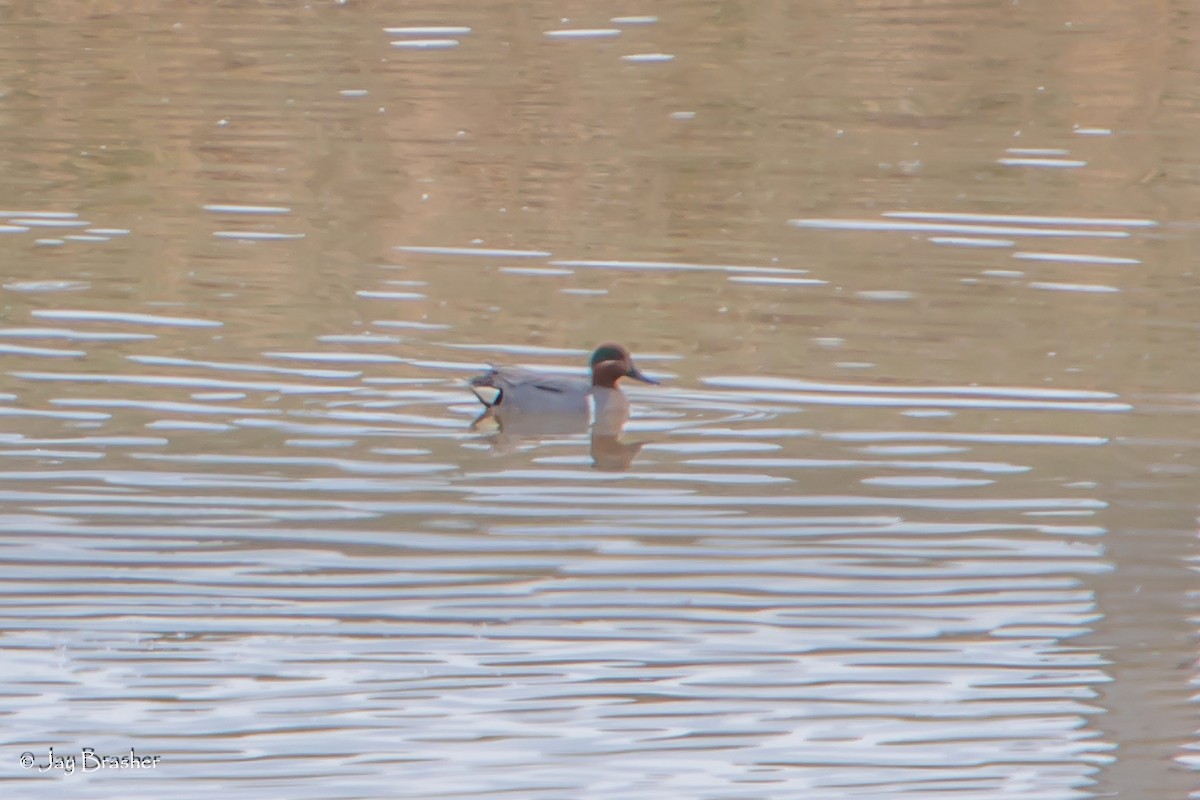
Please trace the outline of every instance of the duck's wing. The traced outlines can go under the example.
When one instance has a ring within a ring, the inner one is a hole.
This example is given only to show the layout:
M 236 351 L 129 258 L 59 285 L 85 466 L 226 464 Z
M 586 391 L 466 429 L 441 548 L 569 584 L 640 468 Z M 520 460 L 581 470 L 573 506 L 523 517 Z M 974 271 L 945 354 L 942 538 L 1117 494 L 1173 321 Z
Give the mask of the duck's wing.
M 509 366 L 492 367 L 490 371 L 470 379 L 471 389 L 485 406 L 496 406 L 502 404 L 505 394 L 518 395 L 530 401 L 539 396 L 548 399 L 557 397 L 574 396 L 586 397 L 591 387 L 587 380 L 578 376 L 549 374 L 523 367 Z
M 501 367 L 492 369 L 502 386 L 562 394 L 571 393 L 586 393 L 591 386 L 587 380 L 578 376 L 547 373 L 523 367 Z

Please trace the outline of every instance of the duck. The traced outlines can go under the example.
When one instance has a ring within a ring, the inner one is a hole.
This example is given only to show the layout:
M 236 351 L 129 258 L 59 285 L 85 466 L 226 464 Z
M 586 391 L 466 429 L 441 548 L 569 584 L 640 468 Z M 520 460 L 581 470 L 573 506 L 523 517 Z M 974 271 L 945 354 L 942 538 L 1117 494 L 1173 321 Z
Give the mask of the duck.
M 660 382 L 644 374 L 637 368 L 628 349 L 619 344 L 608 342 L 598 346 L 588 360 L 592 378 L 546 373 L 525 367 L 509 366 L 491 366 L 488 371 L 469 380 L 469 387 L 485 408 L 476 423 L 492 415 L 503 425 L 504 418 L 539 416 L 544 422 L 547 418 L 571 419 L 588 418 L 590 399 L 604 399 L 606 405 L 620 405 L 624 399 L 617 382 L 626 377 L 656 386 Z
M 621 433 L 629 415 L 628 399 L 619 389 L 593 387 L 592 398 L 594 412 L 590 420 L 586 413 L 566 414 L 491 414 L 491 409 L 486 410 L 473 428 L 490 414 L 496 419 L 497 429 L 482 439 L 496 455 L 505 455 L 536 446 L 544 442 L 566 436 L 588 435 L 593 466 L 601 471 L 624 471 L 630 468 L 646 442 L 628 442 L 621 440 Z

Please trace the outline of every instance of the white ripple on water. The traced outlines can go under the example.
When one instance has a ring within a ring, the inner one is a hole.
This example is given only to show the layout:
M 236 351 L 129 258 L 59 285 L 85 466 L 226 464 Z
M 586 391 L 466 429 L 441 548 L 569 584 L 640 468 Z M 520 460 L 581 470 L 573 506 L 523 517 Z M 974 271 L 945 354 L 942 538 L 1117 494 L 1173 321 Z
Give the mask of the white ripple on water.
M 442 346 L 460 350 L 479 351 L 494 351 L 519 356 L 529 355 L 542 356 L 582 357 L 590 355 L 590 351 L 577 348 L 567 348 L 520 344 L 479 344 L 452 342 L 441 342 Z
M 331 409 L 321 415 L 324 419 L 393 423 L 415 425 L 426 431 L 432 431 L 437 429 L 454 431 L 456 436 L 463 432 L 463 423 L 460 419 L 448 418 L 444 416 L 433 416 L 414 414 L 407 414 L 378 411 L 357 411 L 335 410 Z
M 725 497 L 714 495 L 699 496 L 691 492 L 676 490 L 678 504 L 695 510 L 730 508 L 886 508 L 952 511 L 1100 511 L 1108 508 L 1107 502 L 1085 497 L 995 498 L 923 498 L 907 496 L 823 495 L 745 495 Z M 528 503 L 532 507 L 566 506 L 582 512 L 582 505 L 589 500 L 596 504 L 587 512 L 637 515 L 636 507 L 661 505 L 664 497 L 643 497 L 619 494 L 620 508 L 605 508 L 616 504 L 613 497 L 599 491 L 588 492 L 577 487 L 526 489 L 512 483 L 498 486 L 473 486 L 470 491 L 498 507 L 511 503 Z M 588 472 L 562 473 L 549 470 L 506 470 L 499 473 L 471 476 L 476 479 L 495 478 L 545 480 L 552 477 L 566 480 L 571 477 L 583 480 L 593 477 Z M 670 477 L 676 480 L 702 479 L 711 482 L 748 482 L 776 483 L 793 481 L 773 475 L 756 475 L 744 476 L 733 473 L 711 474 L 679 473 Z M 648 480 L 665 479 L 662 473 L 642 473 L 637 476 Z M 753 481 L 738 481 L 739 476 Z
M 1100 284 L 1089 284 L 1062 282 L 1045 282 L 1038 281 L 1029 283 L 1030 288 L 1049 291 L 1082 293 L 1087 294 L 1114 294 L 1123 291 L 1118 287 Z
M 1011 157 L 1002 157 L 997 159 L 997 163 L 1007 166 L 1016 166 L 1063 169 L 1086 167 L 1088 162 L 1084 160 L 1063 158 Z
M 970 479 L 941 476 L 887 476 L 863 478 L 860 482 L 865 485 L 904 488 L 931 489 L 956 488 L 970 488 L 992 484 L 994 481 L 983 479 Z
M 1063 148 L 1032 148 L 1010 147 L 1005 149 L 1009 155 L 1024 156 L 1065 156 L 1070 154 L 1070 150 Z
M 223 322 L 207 319 L 111 311 L 54 309 L 36 309 L 31 312 L 32 316 L 49 319 L 75 321 L 120 322 L 136 324 L 189 327 L 221 327 Z
M 67 350 L 6 344 L 0 344 L 0 354 L 19 356 L 52 357 L 57 358 L 77 358 L 86 356 L 86 352 L 77 350 Z
M 51 292 L 78 291 L 90 288 L 91 284 L 85 281 L 65 280 L 38 280 L 34 281 L 17 281 L 6 283 L 2 286 L 9 291 L 24 292 Z
M 263 364 L 206 361 L 183 358 L 146 355 L 127 355 L 127 359 L 136 363 L 158 366 L 194 367 L 235 372 L 256 372 L 276 374 L 288 374 L 314 378 L 349 379 L 360 377 L 363 372 L 355 370 L 340 370 L 297 368 L 289 368 Z
M 753 474 L 726 472 L 715 473 L 662 471 L 630 473 L 618 473 L 546 469 L 509 469 L 493 473 L 473 473 L 469 477 L 474 480 L 492 480 L 496 479 L 546 482 L 557 481 L 566 483 L 595 482 L 614 480 L 735 485 L 793 483 L 792 478 L 762 473 Z M 603 489 L 591 495 L 594 490 L 567 485 L 560 490 L 550 486 L 539 489 L 527 489 L 523 483 L 492 487 L 477 485 L 471 488 L 473 493 L 487 497 L 489 502 L 521 502 L 557 504 L 561 503 L 574 504 L 593 498 L 608 503 L 611 492 Z M 623 503 L 630 502 L 629 491 L 618 492 Z M 659 502 L 662 498 L 657 496 L 650 502 Z M 560 498 L 559 491 L 568 496 Z
M 247 393 L 240 391 L 205 391 L 201 392 L 195 392 L 190 395 L 192 400 L 207 401 L 234 401 L 246 399 L 248 397 Z
M 281 521 L 341 521 L 373 518 L 378 515 L 365 512 L 340 509 L 324 509 L 318 510 L 296 509 L 253 510 L 174 504 L 170 506 L 151 506 L 136 504 L 107 503 L 102 505 L 96 504 L 62 504 L 29 506 L 29 510 L 56 515 L 70 514 L 101 518 L 107 517 L 148 518 L 157 522 L 168 519 L 177 519 L 188 525 L 193 520 L 200 520 L 208 524 L 214 524 L 213 518 L 230 518 L 228 524 L 235 525 L 258 524 Z M 313 592 L 309 597 L 317 596 L 320 592 Z
M 68 460 L 95 460 L 102 459 L 107 455 L 103 452 L 95 451 L 77 451 L 37 448 L 35 449 L 18 449 L 14 450 L 0 449 L 0 457 L 27 457 Z
M 401 300 L 415 300 L 426 299 L 427 295 L 420 293 L 395 291 L 373 290 L 356 290 L 356 296 L 368 299 Z
M 206 464 L 235 465 L 256 464 L 268 466 L 322 466 L 353 474 L 404 475 L 418 475 L 449 471 L 458 469 L 457 465 L 423 461 L 402 462 L 398 461 L 373 461 L 362 459 L 349 459 L 325 457 L 285 456 L 277 455 L 261 456 L 221 453 L 199 453 L 182 455 L 134 453 L 130 455 L 132 459 L 190 464 Z
M 397 359 L 412 366 L 425 369 L 455 371 L 459 372 L 470 371 L 479 371 L 487 368 L 488 364 L 439 361 L 419 359 Z M 580 370 L 561 367 L 557 367 L 558 371 L 562 372 L 583 374 Z M 556 371 L 552 365 L 547 365 L 544 371 L 551 372 Z
M 883 213 L 883 217 L 903 219 L 959 221 L 963 222 L 1058 226 L 1067 225 L 1099 227 L 1124 227 L 1149 228 L 1158 226 L 1157 221 L 1141 218 L 1104 218 L 1069 216 L 1023 215 L 1013 214 L 980 214 L 974 213 L 894 211 Z
M 135 400 L 123 398 L 55 398 L 50 401 L 52 405 L 70 407 L 126 408 L 139 410 L 189 414 L 262 414 L 267 415 L 281 413 L 276 410 L 237 406 L 222 406 L 214 404 L 167 401 Z M 104 414 L 99 417 L 91 416 L 87 417 L 77 416 L 81 419 L 107 418 L 112 415 Z M 60 412 L 64 417 L 69 412 Z M 81 414 L 87 412 L 75 412 Z
M 551 256 L 550 252 L 537 250 L 503 249 L 475 247 L 431 246 L 395 246 L 395 250 L 408 253 L 419 254 L 466 256 L 503 258 L 545 258 Z
M 348 344 L 399 344 L 405 341 L 401 337 L 377 334 L 331 334 L 318 336 L 316 340 L 325 343 Z
M 361 382 L 365 385 L 372 385 L 389 386 L 393 385 L 402 386 L 413 386 L 437 384 L 443 384 L 441 379 L 429 377 L 423 378 L 410 378 L 369 376 L 363 378 Z M 384 396 L 392 394 L 383 390 L 363 389 L 361 394 L 365 396 Z
M 621 56 L 621 60 L 628 63 L 635 63 L 639 64 L 646 63 L 665 63 L 673 61 L 675 57 L 674 55 L 665 53 L 640 53 Z
M 1063 434 L 1029 434 L 927 431 L 921 432 L 899 431 L 836 431 L 822 433 L 822 438 L 856 442 L 939 441 L 978 444 L 1074 446 L 1096 446 L 1108 444 L 1111 440 L 1107 437 Z
M 802 278 L 787 278 L 768 276 L 730 276 L 726 279 L 732 283 L 769 286 L 809 286 L 828 285 L 828 281 L 818 279 Z
M 1053 390 L 1019 387 L 938 386 L 912 387 L 859 384 L 831 384 L 776 377 L 750 376 L 716 376 L 702 379 L 707 385 L 746 389 L 742 392 L 722 392 L 725 397 L 752 402 L 767 401 L 776 403 L 897 407 L 919 406 L 934 409 L 969 408 L 1083 411 L 1098 412 L 1128 412 L 1134 408 L 1131 404 L 1119 401 L 1119 396 L 1108 392 L 1081 390 Z
M 866 300 L 882 302 L 893 302 L 910 300 L 915 297 L 915 293 L 910 291 L 900 290 L 863 290 L 855 292 L 856 296 Z
M 687 453 L 721 453 L 744 452 L 770 452 L 782 449 L 782 444 L 770 442 L 712 442 L 696 441 L 694 442 L 654 442 L 648 443 L 643 447 L 643 451 L 651 451 L 660 450 L 666 452 L 686 454 Z
M 974 234 L 990 236 L 1008 236 L 1123 239 L 1131 236 L 1130 232 L 1121 230 L 1038 227 L 992 224 L 938 223 L 933 222 L 814 218 L 788 220 L 792 227 L 836 230 L 911 232 Z
M 544 35 L 549 38 L 558 39 L 604 39 L 618 37 L 621 33 L 620 29 L 611 28 L 605 29 L 598 28 L 594 29 L 561 29 L 545 31 Z
M 718 425 L 705 425 L 707 426 L 689 428 L 687 432 L 690 436 L 731 438 L 742 439 L 759 439 L 767 441 L 777 441 L 795 438 L 809 438 L 815 436 L 815 431 L 811 429 L 770 427 L 722 427 Z M 782 406 L 780 410 L 792 410 Z M 746 408 L 742 405 L 731 408 Z
M 306 237 L 305 233 L 290 233 L 259 231 L 213 231 L 212 236 L 216 238 L 234 240 L 241 240 L 250 242 L 298 240 Z
M 137 436 L 92 436 L 74 437 L 28 438 L 21 434 L 13 434 L 1 433 L 0 438 L 0 444 L 15 444 L 41 446 L 46 445 L 91 445 L 101 447 L 126 447 L 159 446 L 168 444 L 169 440 L 159 437 Z
M 310 438 L 306 439 L 288 439 L 283 442 L 284 447 L 327 449 L 341 449 L 353 447 L 357 443 L 357 439 L 343 438 L 345 439 L 317 438 Z M 428 454 L 428 451 L 423 451 L 415 455 L 423 455 Z M 404 455 L 413 455 L 413 453 L 407 453 Z
M 460 44 L 459 40 L 450 38 L 440 38 L 436 39 L 409 39 L 397 40 L 390 42 L 390 47 L 401 49 L 432 50 L 441 50 L 457 48 Z
M 23 226 L 27 229 L 32 228 L 77 228 L 86 227 L 92 223 L 83 220 L 60 218 L 39 217 L 33 218 L 24 218 L 14 217 L 9 219 L 9 222 L 15 225 Z
M 374 364 L 379 363 L 406 363 L 405 359 L 385 354 L 373 353 L 341 352 L 279 352 L 262 352 L 263 357 L 285 360 L 298 361 L 310 361 L 328 363 Z
M 18 211 L 0 210 L 0 218 L 11 218 L 18 217 L 23 218 L 52 219 L 58 219 L 67 220 L 77 218 L 80 214 L 72 212 L 42 211 Z
M 559 276 L 574 275 L 573 270 L 548 267 L 501 267 L 500 271 L 508 274 L 532 276 Z
M 375 326 L 389 328 L 421 330 L 446 330 L 453 327 L 447 324 L 430 323 L 417 321 L 401 320 L 375 320 L 370 323 Z
M 466 35 L 472 33 L 472 28 L 465 26 L 410 26 L 406 27 L 384 27 L 384 32 L 390 35 L 409 36 L 443 36 Z
M 309 423 L 286 419 L 234 418 L 230 423 L 243 428 L 264 428 L 273 429 L 285 434 L 321 437 L 326 436 L 352 436 L 357 438 L 378 437 L 393 437 L 406 432 L 408 427 L 400 424 L 384 425 L 330 423 Z
M 1028 472 L 1033 468 L 1026 465 L 979 461 L 952 461 L 936 460 L 920 461 L 898 460 L 878 460 L 740 457 L 736 458 L 710 458 L 688 459 L 682 463 L 704 466 L 745 467 L 771 467 L 817 469 L 841 469 L 880 468 L 906 470 L 925 470 L 979 472 L 998 474 L 1010 474 Z
M 203 205 L 201 209 L 213 213 L 236 215 L 286 215 L 292 213 L 292 209 L 288 207 L 261 205 L 228 204 L 213 203 Z
M 723 541 L 734 535 L 739 542 L 750 541 L 772 549 L 764 555 L 779 551 L 780 539 L 795 548 L 808 548 L 807 540 L 816 539 L 860 543 L 874 542 L 881 546 L 916 552 L 928 547 L 940 547 L 950 556 L 961 537 L 987 534 L 998 537 L 1008 534 L 1035 534 L 1072 539 L 1070 550 L 1062 551 L 1062 546 L 1026 537 L 1011 540 L 1000 538 L 989 539 L 1030 553 L 1037 558 L 1046 558 L 1045 548 L 1056 548 L 1063 554 L 1076 553 L 1074 540 L 1080 537 L 1101 537 L 1106 529 L 1092 526 L 1000 521 L 960 522 L 908 521 L 902 517 L 890 515 L 835 514 L 825 515 L 791 512 L 786 514 L 759 514 L 736 517 L 736 526 L 728 514 L 698 515 L 694 520 L 643 518 L 616 532 L 610 524 L 586 522 L 574 525 L 567 531 L 522 523 L 505 523 L 489 528 L 490 534 L 548 537 L 621 535 L 623 544 L 609 544 L 618 551 L 642 550 L 649 546 L 644 543 L 632 544 L 639 537 L 659 536 L 722 537 Z M 727 553 L 717 553 L 714 558 L 728 557 Z
M 90 331 L 78 331 L 69 329 L 51 328 L 37 328 L 19 327 L 17 328 L 0 328 L 0 337 L 29 338 L 60 338 L 78 341 L 142 341 L 156 339 L 157 335 L 148 333 Z
M 111 418 L 111 414 L 100 412 L 75 412 L 40 409 L 16 408 L 0 406 L 0 417 L 41 417 L 80 421 L 103 421 Z
M 165 494 L 166 489 L 188 490 L 211 489 L 234 490 L 248 494 L 221 496 L 219 502 L 250 506 L 331 505 L 401 513 L 410 507 L 401 502 L 365 501 L 346 498 L 347 493 L 392 496 L 403 490 L 429 490 L 442 487 L 447 479 L 439 473 L 416 481 L 406 475 L 403 481 L 387 478 L 324 476 L 313 478 L 278 475 L 266 472 L 242 474 L 227 470 L 212 472 L 184 472 L 155 468 L 143 471 L 123 469 L 92 470 L 28 471 L 11 470 L 0 474 L 7 481 L 36 483 L 68 481 L 79 484 L 95 484 L 92 491 L 154 489 L 153 493 L 139 494 L 140 502 L 175 504 L 211 504 L 219 500 L 192 494 L 182 497 Z M 411 508 L 432 514 L 485 513 L 467 504 L 445 502 L 441 503 L 419 503 Z M 294 532 L 298 537 L 324 541 L 328 534 L 323 531 Z M 44 496 L 44 500 L 56 500 L 73 495 L 63 489 Z M 91 495 L 92 500 L 102 499 L 110 495 Z M 6 491 L 0 491 L 0 498 L 13 495 Z
M 146 424 L 147 429 L 158 430 L 172 430 L 195 431 L 222 432 L 234 430 L 235 426 L 231 424 L 205 422 L 193 420 L 156 420 Z M 179 409 L 183 413 L 190 413 L 185 409 Z
M 978 237 L 932 236 L 927 240 L 934 244 L 949 246 L 974 247 L 981 248 L 1008 248 L 1015 245 L 1015 240 L 1005 239 Z
M 947 385 L 907 386 L 822 382 L 772 376 L 722 376 L 703 379 L 705 383 L 718 386 L 728 386 L 769 389 L 785 389 L 801 391 L 856 392 L 867 394 L 925 394 L 1006 397 L 1045 400 L 1110 400 L 1118 398 L 1117 394 L 1105 391 L 1076 389 L 1052 389 L 1040 387 L 972 386 Z
M 15 377 L 37 381 L 118 384 L 210 388 L 269 392 L 283 394 L 325 394 L 348 393 L 356 391 L 358 387 L 348 386 L 241 381 L 183 376 L 115 374 L 93 373 L 58 373 L 15 371 L 8 373 Z
M 1022 260 L 1100 265 L 1137 265 L 1142 263 L 1139 259 L 1083 254 L 1074 254 L 1042 252 L 1021 251 L 1012 253 L 1013 258 Z
M 777 267 L 764 267 L 745 265 L 711 264 L 636 260 L 555 260 L 550 262 L 552 266 L 605 269 L 648 271 L 708 271 L 738 273 L 750 273 L 766 275 L 807 274 L 809 270 Z

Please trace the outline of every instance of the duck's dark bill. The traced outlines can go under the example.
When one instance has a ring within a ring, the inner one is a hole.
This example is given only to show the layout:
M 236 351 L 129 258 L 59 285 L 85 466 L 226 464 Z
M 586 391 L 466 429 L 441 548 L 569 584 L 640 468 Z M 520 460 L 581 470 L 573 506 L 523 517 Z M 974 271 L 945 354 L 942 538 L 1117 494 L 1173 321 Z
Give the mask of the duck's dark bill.
M 649 377 L 644 374 L 635 366 L 631 365 L 629 370 L 626 374 L 626 376 L 645 383 L 656 385 L 660 384 L 660 381 Z

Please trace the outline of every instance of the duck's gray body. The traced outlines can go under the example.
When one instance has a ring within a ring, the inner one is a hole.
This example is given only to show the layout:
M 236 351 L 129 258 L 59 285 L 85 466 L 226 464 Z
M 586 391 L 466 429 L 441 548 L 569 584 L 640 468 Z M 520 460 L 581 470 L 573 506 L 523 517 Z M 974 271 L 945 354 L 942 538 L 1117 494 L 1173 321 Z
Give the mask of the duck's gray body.
M 588 415 L 589 401 L 593 388 L 589 379 L 582 376 L 548 374 L 524 367 L 510 366 L 492 367 L 489 371 L 472 379 L 470 385 L 473 392 L 489 411 L 511 413 L 565 415 Z

